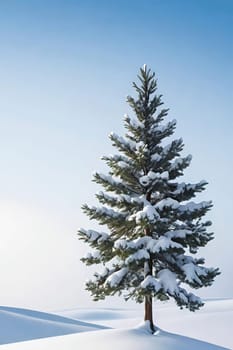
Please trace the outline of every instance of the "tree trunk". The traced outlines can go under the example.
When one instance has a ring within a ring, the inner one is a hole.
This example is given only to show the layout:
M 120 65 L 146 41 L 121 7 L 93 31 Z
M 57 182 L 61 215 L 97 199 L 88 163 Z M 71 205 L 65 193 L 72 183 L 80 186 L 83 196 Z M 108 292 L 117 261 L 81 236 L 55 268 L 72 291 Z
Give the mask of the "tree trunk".
M 155 331 L 155 327 L 153 321 L 153 314 L 152 301 L 152 297 L 150 296 L 146 296 L 145 299 L 145 312 L 144 321 L 149 321 L 150 323 L 150 327 L 153 334 Z
M 155 331 L 155 327 L 153 321 L 153 307 L 152 309 L 153 300 L 152 295 L 147 295 L 145 298 L 145 308 L 144 321 L 149 321 L 150 323 L 150 327 L 153 334 Z M 153 272 L 153 263 L 151 258 L 150 257 L 149 261 L 145 262 L 144 270 L 145 276 L 152 276 Z M 145 235 L 148 236 L 152 236 L 149 228 L 146 228 L 145 231 Z M 151 198 L 151 192 L 147 193 L 146 198 L 149 202 Z
M 145 296 L 145 308 L 144 321 L 149 321 L 150 323 L 150 327 L 153 334 L 155 331 L 155 327 L 153 321 L 153 300 L 152 295 L 149 295 Z M 147 262 L 145 262 L 144 271 L 145 269 L 145 277 L 148 276 L 152 276 L 153 268 L 152 258 Z

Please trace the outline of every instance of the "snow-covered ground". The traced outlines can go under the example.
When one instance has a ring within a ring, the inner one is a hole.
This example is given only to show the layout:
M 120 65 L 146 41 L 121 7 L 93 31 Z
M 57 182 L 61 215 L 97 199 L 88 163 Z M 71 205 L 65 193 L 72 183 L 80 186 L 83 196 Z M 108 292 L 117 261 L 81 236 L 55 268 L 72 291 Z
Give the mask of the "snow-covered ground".
M 0 336 L 0 344 L 29 339 L 47 337 L 51 338 L 39 339 L 0 346 L 0 350 L 25 350 L 29 349 L 38 350 L 73 350 L 85 348 L 85 350 L 106 350 L 110 348 L 114 350 L 143 350 L 220 350 L 224 348 L 233 349 L 232 325 L 233 317 L 233 300 L 209 300 L 201 311 L 193 313 L 185 310 L 180 311 L 175 305 L 168 303 L 155 305 L 155 313 L 157 324 L 161 329 L 154 335 L 150 335 L 145 325 L 138 326 L 142 319 L 143 310 L 141 306 L 130 309 L 109 308 L 105 309 L 96 308 L 88 309 L 81 308 L 59 312 L 59 315 L 2 307 L 0 322 L 1 329 Z M 115 329 L 104 329 L 98 325 L 110 327 Z M 77 334 L 63 335 L 74 332 Z
M 205 306 L 195 313 L 185 309 L 181 310 L 173 303 L 167 303 L 156 302 L 154 310 L 154 316 L 156 323 L 161 329 L 174 333 L 198 339 L 223 346 L 233 349 L 232 325 L 233 321 L 233 299 L 218 299 L 214 300 L 209 300 L 205 302 Z M 70 310 L 62 312 L 60 314 L 71 318 L 84 320 L 87 322 L 109 326 L 113 328 L 117 328 L 134 327 L 142 321 L 143 307 L 142 305 L 141 307 L 133 309 L 82 309 Z
M 40 338 L 62 335 L 80 332 L 92 331 L 105 328 L 105 327 L 64 317 L 57 315 L 41 312 L 30 310 L 8 307 L 0 307 L 0 344 L 10 343 Z

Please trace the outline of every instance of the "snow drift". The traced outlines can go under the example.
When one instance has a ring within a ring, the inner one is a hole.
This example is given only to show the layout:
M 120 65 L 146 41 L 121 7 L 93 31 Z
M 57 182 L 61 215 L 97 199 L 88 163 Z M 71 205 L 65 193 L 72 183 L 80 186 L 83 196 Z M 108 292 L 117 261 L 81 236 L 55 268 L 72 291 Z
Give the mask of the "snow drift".
M 38 340 L 18 343 L 19 344 L 11 344 L 1 347 L 1 350 L 62 350 L 67 349 L 71 350 L 82 349 L 90 350 L 94 348 L 96 350 L 117 350 L 155 350 L 222 350 L 227 349 L 212 344 L 181 336 L 169 333 L 160 330 L 154 335 L 150 335 L 147 324 L 144 324 L 136 329 L 116 330 L 105 330 L 89 333 L 84 333 L 71 335 Z
M 141 321 L 142 313 L 141 306 L 132 309 L 120 308 L 81 308 L 62 311 L 58 315 L 29 310 L 4 307 L 0 307 L 0 343 L 17 343 L 0 345 L 0 350 L 75 350 L 79 349 L 94 350 L 120 350 L 156 350 L 221 350 L 233 348 L 232 334 L 233 300 L 213 300 L 207 301 L 203 309 L 192 314 L 187 310 L 179 310 L 173 303 L 158 303 L 155 309 L 156 323 L 166 331 L 160 330 L 154 335 L 149 334 L 147 326 L 134 327 Z M 118 329 L 104 329 L 103 325 L 113 327 Z M 49 337 L 42 339 L 35 338 Z
M 65 317 L 57 315 L 41 312 L 30 310 L 8 307 L 0 307 L 0 344 L 12 343 L 27 340 L 68 334 L 91 331 L 106 328 L 106 327 L 75 320 Z

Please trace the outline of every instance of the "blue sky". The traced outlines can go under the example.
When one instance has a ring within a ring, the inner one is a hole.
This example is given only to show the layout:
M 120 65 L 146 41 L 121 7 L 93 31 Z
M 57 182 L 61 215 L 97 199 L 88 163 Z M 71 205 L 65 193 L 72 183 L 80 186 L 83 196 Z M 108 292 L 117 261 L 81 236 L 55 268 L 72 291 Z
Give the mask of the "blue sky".
M 91 179 L 93 171 L 104 169 L 99 156 L 113 152 L 107 137 L 110 131 L 123 133 L 122 116 L 129 111 L 124 98 L 133 92 L 131 84 L 136 78 L 139 67 L 146 63 L 155 71 L 158 78 L 159 93 L 163 93 L 165 106 L 170 108 L 169 119 L 177 118 L 178 124 L 176 135 L 183 137 L 186 146 L 184 151 L 193 155 L 192 165 L 186 173 L 187 181 L 198 181 L 203 178 L 209 181 L 208 189 L 201 197 L 214 200 L 214 208 L 210 216 L 213 221 L 216 238 L 203 252 L 210 264 L 220 266 L 223 272 L 212 288 L 200 293 L 205 296 L 232 296 L 232 282 L 228 277 L 232 270 L 230 265 L 232 244 L 231 223 L 233 189 L 231 175 L 233 169 L 232 152 L 233 146 L 232 135 L 233 47 L 232 43 L 233 27 L 233 2 L 224 0 L 182 1 L 173 0 L 123 1 L 8 1 L 0 3 L 0 157 L 1 161 L 0 184 L 0 204 L 1 212 L 0 233 L 2 238 L 1 265 L 7 266 L 1 275 L 3 286 L 0 295 L 3 304 L 43 308 L 59 308 L 76 306 L 80 300 L 87 304 L 91 301 L 83 291 L 81 283 L 86 276 L 86 269 L 80 265 L 79 259 L 84 250 L 74 235 L 79 226 L 91 226 L 80 210 L 81 203 L 93 201 L 96 188 Z M 55 300 L 53 296 L 59 286 L 63 290 Z

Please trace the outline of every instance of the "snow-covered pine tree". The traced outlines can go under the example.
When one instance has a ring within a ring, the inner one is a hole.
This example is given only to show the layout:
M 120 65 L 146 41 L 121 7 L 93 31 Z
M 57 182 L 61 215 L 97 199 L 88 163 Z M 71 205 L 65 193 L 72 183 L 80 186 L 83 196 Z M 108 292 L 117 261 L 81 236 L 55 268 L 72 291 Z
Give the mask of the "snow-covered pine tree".
M 185 285 L 196 289 L 205 286 L 211 285 L 215 276 L 219 274 L 218 268 L 209 268 L 204 266 L 204 259 L 195 257 L 199 247 L 204 247 L 213 237 L 213 233 L 208 232 L 211 221 L 203 221 L 203 217 L 212 206 L 211 202 L 204 201 L 197 203 L 190 201 L 198 193 L 204 190 L 207 182 L 203 181 L 193 184 L 178 181 L 184 170 L 190 164 L 191 156 L 181 157 L 180 154 L 184 146 L 182 139 L 176 139 L 167 144 L 166 139 L 172 135 L 176 127 L 175 119 L 164 124 L 164 119 L 168 113 L 168 109 L 161 108 L 162 103 L 161 96 L 156 94 L 157 84 L 154 73 L 145 65 L 140 70 L 139 79 L 140 85 L 132 84 L 137 93 L 137 98 L 128 97 L 127 101 L 135 114 L 135 119 L 125 115 L 125 123 L 126 133 L 124 138 L 113 133 L 109 136 L 113 145 L 118 151 L 116 155 L 104 156 L 103 159 L 109 167 L 108 175 L 95 172 L 94 181 L 106 190 L 96 194 L 100 207 L 83 205 L 83 210 L 90 218 L 95 220 L 106 228 L 105 232 L 79 229 L 79 238 L 88 243 L 93 250 L 87 256 L 81 259 L 86 265 L 102 264 L 102 272 L 95 272 L 94 279 L 87 282 L 86 289 L 90 291 L 95 300 L 103 299 L 107 296 L 116 294 L 121 295 L 123 291 L 125 300 L 133 299 L 140 303 L 145 302 L 145 311 L 144 320 L 149 322 L 152 333 L 155 329 L 153 321 L 152 306 L 152 299 L 166 300 L 172 297 L 180 308 L 186 307 L 192 311 L 200 308 L 203 304 L 202 300 L 185 289 Z

